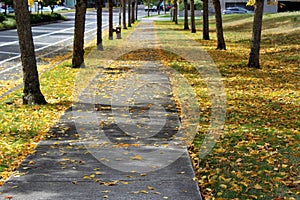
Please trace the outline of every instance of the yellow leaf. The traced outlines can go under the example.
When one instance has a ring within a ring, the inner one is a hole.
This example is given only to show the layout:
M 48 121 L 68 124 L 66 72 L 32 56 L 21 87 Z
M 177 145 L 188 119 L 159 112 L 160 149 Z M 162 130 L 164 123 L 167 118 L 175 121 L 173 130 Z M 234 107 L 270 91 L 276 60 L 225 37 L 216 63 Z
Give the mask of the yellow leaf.
M 139 155 L 134 156 L 130 157 L 131 160 L 143 160 L 143 157 Z
M 263 189 L 261 185 L 257 184 L 253 187 L 256 189 L 260 189 L 258 190 Z
M 31 165 L 32 165 L 36 163 L 32 160 L 27 163 Z
M 151 186 L 146 187 L 150 190 L 154 190 L 155 189 Z
M 83 179 L 91 179 L 91 177 L 87 175 L 84 175 Z
M 90 177 L 91 178 L 95 178 L 95 174 L 91 174 Z

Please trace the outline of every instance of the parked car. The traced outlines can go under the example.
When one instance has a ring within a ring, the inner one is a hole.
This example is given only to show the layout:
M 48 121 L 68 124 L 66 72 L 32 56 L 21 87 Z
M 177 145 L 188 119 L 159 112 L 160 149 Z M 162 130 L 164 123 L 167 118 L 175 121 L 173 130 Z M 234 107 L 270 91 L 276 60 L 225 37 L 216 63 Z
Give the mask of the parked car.
M 165 6 L 163 2 L 160 4 L 160 10 L 162 11 L 166 10 L 164 11 L 169 11 L 172 7 L 173 6 L 169 4 L 165 4 Z M 164 9 L 164 5 L 166 8 L 167 9 Z
M 174 5 L 166 5 L 166 11 L 169 11 L 173 6 Z
M 64 6 L 55 6 L 54 9 L 54 11 L 58 11 L 67 10 L 71 10 L 71 8 Z
M 52 12 L 51 8 L 48 6 L 44 6 L 41 11 L 44 12 Z
M 222 14 L 241 14 L 252 13 L 254 12 L 241 7 L 230 7 L 226 8 L 226 9 L 222 11 Z
M 7 13 L 14 13 L 15 12 L 13 8 L 11 7 L 7 7 Z
M 157 6 L 152 6 L 151 8 L 151 5 L 149 10 L 148 6 L 145 6 L 144 9 L 146 13 L 148 10 L 154 12 L 158 11 L 157 10 Z

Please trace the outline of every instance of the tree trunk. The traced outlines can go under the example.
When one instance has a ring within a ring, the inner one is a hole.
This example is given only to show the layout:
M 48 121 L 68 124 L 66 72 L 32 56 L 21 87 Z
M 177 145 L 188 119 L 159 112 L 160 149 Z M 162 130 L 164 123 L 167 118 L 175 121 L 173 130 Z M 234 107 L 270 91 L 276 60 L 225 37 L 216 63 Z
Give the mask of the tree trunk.
M 208 0 L 203 0 L 203 38 L 204 40 L 208 40 L 210 39 L 209 34 L 209 23 L 208 8 Z
M 118 24 L 121 28 L 122 20 L 122 4 L 121 2 L 119 9 L 119 22 Z
M 84 38 L 85 24 L 85 20 L 86 10 L 87 0 L 77 0 L 76 4 L 75 19 L 74 37 L 73 46 L 73 47 L 72 68 L 80 68 L 83 63 L 83 67 L 84 65 Z
M 191 33 L 196 33 L 195 19 L 194 4 L 194 0 L 190 0 L 190 5 L 191 19 Z
M 157 6 L 158 15 L 160 15 L 161 9 L 161 4 L 163 1 L 164 0 L 160 0 Z
M 132 3 L 132 7 L 131 11 L 132 9 L 131 19 L 131 23 L 134 23 L 135 21 L 135 1 L 133 1 Z
M 174 20 L 175 24 L 178 24 L 178 17 L 177 19 L 178 11 L 178 7 L 177 0 L 174 0 Z
M 138 0 L 134 1 L 136 2 L 136 7 L 135 5 L 136 10 L 135 19 L 138 20 Z
M 113 40 L 113 2 L 112 0 L 108 0 L 109 14 L 109 40 Z
M 102 14 L 103 0 L 97 0 L 97 49 L 101 51 L 103 50 L 102 35 Z
M 186 0 L 184 0 L 184 30 L 189 30 L 188 19 L 188 1 Z
M 222 19 L 221 12 L 220 1 L 218 0 L 213 0 L 213 2 L 215 10 L 216 25 L 217 39 L 217 49 L 222 50 L 226 50 L 225 40 L 224 39 L 223 32 Z
M 30 14 L 28 10 L 28 0 L 15 0 L 14 3 L 16 23 L 19 40 L 19 44 L 20 48 L 22 65 L 24 89 L 23 90 L 23 104 L 45 104 L 47 103 L 40 89 L 39 78 L 36 61 L 33 41 L 30 20 Z
M 254 19 L 253 24 L 253 28 L 251 46 L 251 50 L 249 59 L 248 63 L 248 67 L 257 68 L 257 69 L 261 68 L 259 62 L 260 50 L 261 33 L 262 25 L 263 13 L 264 1 L 262 0 L 256 0 L 255 7 Z
M 128 27 L 131 27 L 131 0 L 128 0 Z
M 122 0 L 122 13 L 123 15 L 122 19 L 123 29 L 127 29 L 126 22 L 126 0 Z

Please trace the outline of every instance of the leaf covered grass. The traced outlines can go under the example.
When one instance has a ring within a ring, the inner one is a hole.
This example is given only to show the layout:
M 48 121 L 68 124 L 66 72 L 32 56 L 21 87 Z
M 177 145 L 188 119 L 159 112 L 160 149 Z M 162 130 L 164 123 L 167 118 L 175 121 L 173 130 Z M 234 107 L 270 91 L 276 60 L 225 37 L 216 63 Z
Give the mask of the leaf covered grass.
M 300 38 L 299 13 L 289 13 L 267 14 L 264 17 L 261 46 L 261 70 L 247 68 L 247 63 L 249 56 L 253 15 L 229 15 L 223 16 L 224 35 L 227 47 L 226 51 L 216 50 L 216 37 L 214 19 L 210 18 L 210 36 L 211 40 L 207 41 L 202 40 L 202 20 L 197 21 L 197 34 L 182 31 L 184 22 L 179 21 L 179 25 L 175 25 L 171 22 L 156 21 L 156 26 L 162 28 L 170 28 L 181 34 L 186 34 L 193 39 L 207 51 L 216 64 L 222 76 L 227 98 L 227 110 L 225 126 L 221 137 L 212 150 L 204 159 L 199 159 L 198 154 L 209 125 L 209 117 L 211 113 L 211 104 L 206 87 L 196 69 L 183 62 L 169 62 L 171 66 L 186 77 L 197 93 L 203 118 L 200 123 L 200 127 L 190 151 L 201 190 L 206 199 L 299 199 L 300 175 L 299 176 L 300 150 L 299 142 L 300 138 L 299 128 L 300 124 L 300 70 L 299 66 L 300 60 Z
M 48 130 L 57 122 L 62 114 L 66 110 L 72 105 L 74 89 L 77 73 L 80 69 L 71 68 L 70 53 L 63 53 L 65 54 L 49 58 L 43 58 L 38 67 L 40 75 L 40 80 L 41 90 L 49 104 L 43 105 L 22 105 L 22 88 L 14 90 L 9 94 L 0 99 L 0 186 L 4 183 L 7 178 L 14 172 L 25 157 L 34 152 L 37 143 L 49 136 Z M 16 80 L 13 84 L 8 81 L 4 81 L 0 82 L 1 87 L 0 92 L 0 96 L 9 90 L 14 88 L 22 83 L 22 80 Z M 109 41 L 107 31 L 103 32 L 103 44 L 105 49 L 108 49 L 115 45 L 118 45 L 119 40 L 115 40 Z M 85 51 L 87 54 L 94 50 L 96 41 L 94 40 L 85 44 Z M 122 30 L 122 36 L 126 37 L 136 25 L 132 24 L 132 28 L 126 30 Z
M 3 99 L 0 104 L 0 153 L 1 151 L 0 160 L 0 186 L 3 182 L 28 154 L 32 152 L 38 141 L 44 139 L 50 127 L 57 121 L 64 110 L 71 106 L 73 87 L 77 69 L 71 69 L 67 63 L 65 63 L 45 73 L 40 76 L 41 88 L 49 104 L 45 105 L 38 105 L 32 106 L 26 105 L 22 105 L 22 89 L 17 90 Z

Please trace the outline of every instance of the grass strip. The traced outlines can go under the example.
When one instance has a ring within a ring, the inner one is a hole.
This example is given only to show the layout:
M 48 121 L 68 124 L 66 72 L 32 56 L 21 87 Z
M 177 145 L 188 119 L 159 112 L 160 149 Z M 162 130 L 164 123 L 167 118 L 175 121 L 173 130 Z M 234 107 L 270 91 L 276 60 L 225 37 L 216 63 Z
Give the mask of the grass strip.
M 185 77 L 196 92 L 199 100 L 202 119 L 193 145 L 190 150 L 199 184 L 206 199 L 299 199 L 299 176 L 300 150 L 299 146 L 300 86 L 299 82 L 300 78 L 299 67 L 300 60 L 299 13 L 286 13 L 266 14 L 264 18 L 261 47 L 261 70 L 247 68 L 247 60 L 249 56 L 253 15 L 229 15 L 223 16 L 224 36 L 227 43 L 227 51 L 216 50 L 216 38 L 214 18 L 210 18 L 210 34 L 211 40 L 207 41 L 202 40 L 202 20 L 197 20 L 197 33 L 193 34 L 183 30 L 183 21 L 179 21 L 178 25 L 168 21 L 157 21 L 155 26 L 161 29 L 172 29 L 183 36 L 187 35 L 192 38 L 208 52 L 216 64 L 222 76 L 227 96 L 227 115 L 223 134 L 210 153 L 203 159 L 199 159 L 197 151 L 201 146 L 207 130 L 211 109 L 211 103 L 205 85 L 196 69 L 184 62 L 178 61 L 169 62 L 169 66 L 173 67 Z
M 17 168 L 24 158 L 35 151 L 34 149 L 39 141 L 43 140 L 50 136 L 48 131 L 59 119 L 62 114 L 72 105 L 73 99 L 73 92 L 77 73 L 81 70 L 71 68 L 71 60 L 64 55 L 54 57 L 48 66 L 43 66 L 43 73 L 40 74 L 40 78 L 41 90 L 45 97 L 48 103 L 47 105 L 36 105 L 32 106 L 28 105 L 22 105 L 22 88 L 16 90 L 11 93 L 0 100 L 0 183 L 0 187 L 4 182 Z M 113 48 L 114 45 L 118 45 L 120 40 L 108 40 L 107 31 L 105 31 L 103 35 L 103 41 L 104 49 L 109 48 Z M 96 48 L 95 45 L 96 41 L 94 41 L 85 45 L 85 52 L 87 54 Z M 136 23 L 131 25 L 133 27 L 126 30 L 122 30 L 122 37 L 126 38 L 138 23 Z M 56 64 L 57 66 L 52 66 Z

